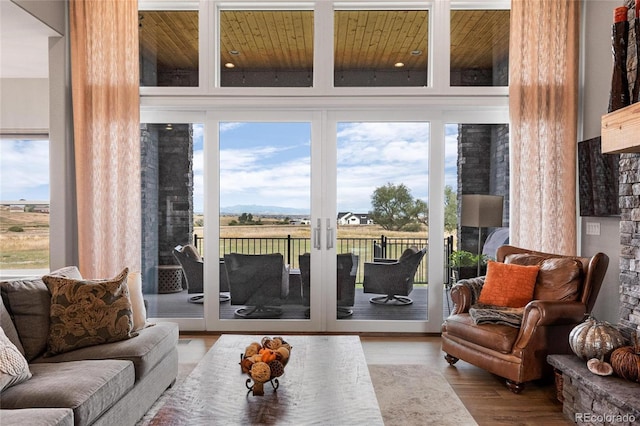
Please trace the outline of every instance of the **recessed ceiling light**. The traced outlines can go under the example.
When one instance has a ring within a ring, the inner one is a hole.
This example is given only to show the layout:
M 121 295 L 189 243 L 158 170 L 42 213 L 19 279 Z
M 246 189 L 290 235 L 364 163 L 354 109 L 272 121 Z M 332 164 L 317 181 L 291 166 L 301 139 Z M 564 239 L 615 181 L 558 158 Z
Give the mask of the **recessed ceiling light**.
M 394 67 L 399 68 L 401 68 L 405 66 L 406 65 L 402 62 L 398 62 L 394 64 Z
M 422 51 L 420 50 L 413 50 L 412 52 L 411 50 L 411 55 L 414 56 L 418 56 L 422 54 Z
M 238 55 L 241 53 L 237 50 L 231 50 L 230 49 L 229 54 L 234 55 Z
M 235 64 L 229 62 L 224 64 L 225 67 L 230 69 L 235 67 Z

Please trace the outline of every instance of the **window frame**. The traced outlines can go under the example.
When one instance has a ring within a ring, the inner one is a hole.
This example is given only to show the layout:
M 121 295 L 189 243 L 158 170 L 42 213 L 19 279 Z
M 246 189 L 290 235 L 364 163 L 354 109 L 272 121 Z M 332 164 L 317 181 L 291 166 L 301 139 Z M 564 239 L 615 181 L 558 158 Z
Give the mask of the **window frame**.
M 141 97 L 160 96 L 199 96 L 222 97 L 252 96 L 265 97 L 273 96 L 310 97 L 323 97 L 327 96 L 350 97 L 372 96 L 433 97 L 476 97 L 480 96 L 497 97 L 508 97 L 508 86 L 450 86 L 450 10 L 510 10 L 509 0 L 475 0 L 457 1 L 453 0 L 405 1 L 400 2 L 360 0 L 345 1 L 333 0 L 302 1 L 296 0 L 282 0 L 271 2 L 258 2 L 251 0 L 220 1 L 216 0 L 139 0 L 139 10 L 199 10 L 199 87 L 140 87 Z M 219 22 L 220 10 L 282 10 L 301 9 L 314 11 L 314 50 L 313 83 L 312 87 L 220 87 L 220 45 Z M 429 17 L 427 86 L 367 87 L 333 87 L 334 67 L 334 10 L 373 10 L 405 9 L 410 10 L 429 10 Z

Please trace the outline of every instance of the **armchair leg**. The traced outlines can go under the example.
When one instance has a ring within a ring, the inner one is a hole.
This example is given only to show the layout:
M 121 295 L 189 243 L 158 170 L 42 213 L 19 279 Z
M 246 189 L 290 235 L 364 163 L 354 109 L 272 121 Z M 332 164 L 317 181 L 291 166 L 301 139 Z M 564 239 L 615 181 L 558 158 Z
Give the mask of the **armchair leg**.
M 447 353 L 444 357 L 445 359 L 449 364 L 449 365 L 453 366 L 459 359 L 448 354 Z
M 518 394 L 521 393 L 523 389 L 524 391 L 525 385 L 524 383 L 519 383 L 508 379 L 507 378 L 506 383 L 508 389 L 515 394 Z
M 378 296 L 370 298 L 370 303 L 377 304 L 402 306 L 412 304 L 413 302 L 411 298 L 405 296 L 391 295 L 385 296 Z

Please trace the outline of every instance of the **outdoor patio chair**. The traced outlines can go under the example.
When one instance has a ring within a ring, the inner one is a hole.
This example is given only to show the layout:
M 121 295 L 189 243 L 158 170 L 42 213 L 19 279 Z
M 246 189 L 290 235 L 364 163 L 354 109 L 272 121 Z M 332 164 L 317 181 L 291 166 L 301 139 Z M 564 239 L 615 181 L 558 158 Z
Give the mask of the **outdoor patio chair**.
M 364 293 L 372 293 L 385 294 L 385 296 L 377 296 L 370 299 L 370 303 L 392 305 L 408 305 L 414 302 L 408 296 L 413 289 L 414 277 L 418 267 L 427 250 L 426 247 L 419 251 L 416 247 L 412 247 L 405 250 L 399 259 L 374 259 L 374 263 L 368 262 L 364 264 Z
M 337 318 L 346 318 L 353 314 L 353 308 L 355 301 L 355 288 L 358 265 L 358 256 L 349 253 L 337 254 Z M 310 253 L 299 255 L 299 261 L 302 289 L 303 305 L 310 306 Z
M 187 285 L 187 290 L 189 294 L 199 293 L 189 298 L 189 302 L 196 303 L 203 303 L 204 296 L 203 293 L 203 274 L 204 260 L 199 254 L 195 246 L 188 244 L 183 246 L 179 245 L 174 248 L 173 255 L 182 267 Z M 229 291 L 229 287 L 223 262 L 221 260 L 220 269 L 220 287 L 219 302 L 225 302 L 230 300 Z
M 273 254 L 251 255 L 232 253 L 224 256 L 225 267 L 228 279 L 232 305 L 244 305 L 246 306 L 235 310 L 235 315 L 242 318 L 276 318 L 282 316 L 282 309 L 278 307 L 282 304 L 288 295 L 289 289 L 289 272 L 280 253 Z

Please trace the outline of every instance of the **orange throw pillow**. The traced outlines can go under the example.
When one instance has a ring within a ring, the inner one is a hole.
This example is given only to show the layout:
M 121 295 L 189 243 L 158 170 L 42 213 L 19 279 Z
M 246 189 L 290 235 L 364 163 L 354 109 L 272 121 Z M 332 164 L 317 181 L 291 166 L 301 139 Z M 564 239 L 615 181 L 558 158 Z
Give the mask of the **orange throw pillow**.
M 532 299 L 539 269 L 539 265 L 526 266 L 514 264 L 507 264 L 493 261 L 489 261 L 487 267 L 487 272 L 484 284 L 482 288 L 478 302 L 483 304 L 517 308 L 523 307 Z

